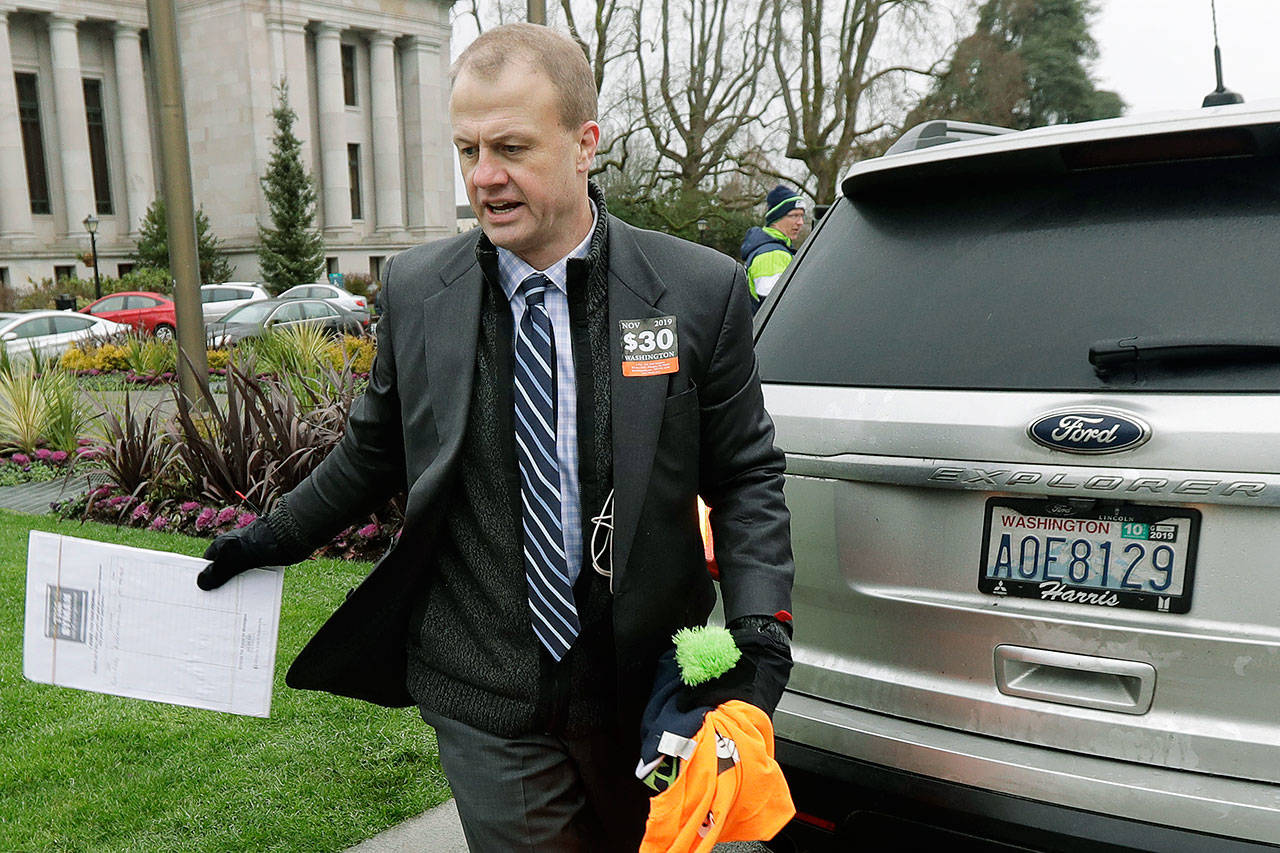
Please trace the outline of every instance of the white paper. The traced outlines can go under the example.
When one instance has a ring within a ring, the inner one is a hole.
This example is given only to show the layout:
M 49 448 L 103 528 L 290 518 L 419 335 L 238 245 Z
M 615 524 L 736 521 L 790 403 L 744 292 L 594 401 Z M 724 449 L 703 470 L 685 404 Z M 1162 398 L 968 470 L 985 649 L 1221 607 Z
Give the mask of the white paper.
M 282 590 L 282 571 L 277 569 L 245 571 L 217 590 L 205 592 L 196 586 L 196 576 L 208 563 L 203 559 L 34 531 L 29 535 L 24 645 L 24 676 L 32 681 L 110 694 L 259 717 L 269 717 Z

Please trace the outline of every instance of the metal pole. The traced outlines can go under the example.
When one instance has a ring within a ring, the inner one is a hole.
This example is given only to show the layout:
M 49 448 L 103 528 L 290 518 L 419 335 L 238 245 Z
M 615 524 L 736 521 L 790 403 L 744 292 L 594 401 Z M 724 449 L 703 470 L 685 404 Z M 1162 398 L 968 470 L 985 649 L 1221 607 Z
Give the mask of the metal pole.
M 206 345 L 199 291 L 199 265 L 184 97 L 179 59 L 179 43 L 174 0 L 147 0 L 150 51 L 159 107 L 159 133 L 163 196 L 165 200 L 170 268 L 174 281 L 174 297 L 179 353 L 178 370 L 181 393 L 193 405 L 202 399 L 201 389 L 207 386 L 208 375 Z
M 90 230 L 91 242 L 91 252 L 93 259 L 95 290 L 95 300 L 101 298 L 101 286 L 98 260 L 96 252 L 96 234 Z
M 532 23 L 546 25 L 546 7 L 545 0 L 527 0 L 527 22 Z

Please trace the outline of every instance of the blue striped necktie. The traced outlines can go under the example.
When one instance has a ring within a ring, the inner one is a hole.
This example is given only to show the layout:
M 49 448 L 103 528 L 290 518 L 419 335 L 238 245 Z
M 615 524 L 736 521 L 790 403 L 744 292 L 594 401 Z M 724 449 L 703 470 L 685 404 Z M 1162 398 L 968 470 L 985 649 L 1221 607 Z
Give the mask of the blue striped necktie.
M 520 283 L 526 306 L 516 334 L 514 385 L 515 434 L 521 484 L 523 535 L 523 548 L 533 629 L 555 660 L 560 661 L 581 630 L 568 573 L 561 516 L 561 483 L 556 444 L 556 374 L 554 335 L 544 299 L 550 280 L 536 272 Z

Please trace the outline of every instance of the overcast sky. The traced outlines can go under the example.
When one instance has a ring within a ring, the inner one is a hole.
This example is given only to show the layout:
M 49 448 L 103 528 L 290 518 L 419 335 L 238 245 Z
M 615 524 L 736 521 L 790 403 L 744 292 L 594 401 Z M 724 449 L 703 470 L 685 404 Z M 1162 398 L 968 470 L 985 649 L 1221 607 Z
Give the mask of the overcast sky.
M 1101 87 L 1116 91 L 1127 101 L 1129 114 L 1168 109 L 1195 108 L 1216 85 L 1213 62 L 1213 27 L 1210 0 L 1100 0 L 1092 31 L 1101 52 L 1094 70 Z M 1223 56 L 1225 87 L 1241 94 L 1248 102 L 1280 97 L 1280 0 L 1216 0 L 1219 38 Z
M 1099 11 L 1091 25 L 1101 54 L 1093 70 L 1101 88 L 1117 91 L 1127 104 L 1129 114 L 1171 109 L 1196 108 L 1216 84 L 1213 63 L 1213 24 L 1209 0 L 1095 0 Z M 1217 0 L 1218 36 L 1222 48 L 1225 85 L 1251 102 L 1269 98 L 1280 99 L 1280 0 Z M 454 56 L 474 35 L 461 25 L 455 31 Z M 457 201 L 467 203 L 460 177 L 456 177 Z

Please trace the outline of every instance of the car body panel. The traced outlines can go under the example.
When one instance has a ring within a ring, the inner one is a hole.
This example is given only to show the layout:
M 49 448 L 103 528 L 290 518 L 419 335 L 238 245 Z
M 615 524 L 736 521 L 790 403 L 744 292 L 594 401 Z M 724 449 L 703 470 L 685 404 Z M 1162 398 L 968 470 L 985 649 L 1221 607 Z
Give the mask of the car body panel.
M 140 332 L 153 335 L 160 329 L 166 329 L 170 332 L 177 328 L 174 303 L 170 298 L 161 294 L 149 292 L 121 292 L 102 297 L 79 311 L 81 312 L 127 325 Z
M 362 334 L 363 327 L 358 318 L 330 301 L 317 299 L 279 298 L 255 301 L 231 312 L 222 320 L 205 326 L 210 345 L 221 346 L 237 343 L 242 340 L 260 336 L 270 329 L 283 329 L 296 325 L 319 325 L 331 334 Z
M 313 298 L 331 301 L 352 314 L 358 319 L 363 327 L 367 328 L 370 320 L 370 312 L 367 300 L 362 296 L 355 295 L 337 286 L 325 283 L 310 283 L 292 287 L 280 294 L 280 298 Z
M 875 764 L 1018 797 L 1152 824 L 1274 844 L 1280 842 L 1280 790 L 1275 785 L 1151 767 L 1136 763 L 1061 752 L 939 727 L 817 699 L 789 690 L 773 716 L 778 739 L 820 746 L 828 752 L 859 757 Z M 1014 809 L 1001 816 L 1014 817 Z M 1113 838 L 1093 839 L 1105 843 Z
M 202 285 L 200 289 L 203 319 L 206 324 L 220 320 L 229 312 L 245 304 L 271 298 L 269 293 L 260 285 L 254 282 L 227 282 L 223 283 Z
M 77 313 L 64 311 L 34 311 L 0 317 L 0 337 L 9 356 L 16 357 L 29 355 L 34 350 L 41 357 L 57 357 L 74 344 L 95 339 L 103 340 L 115 334 L 121 334 L 128 331 L 128 326 L 97 317 L 86 317 Z M 16 338 L 8 339 L 9 334 L 16 334 Z
M 1233 333 L 1268 346 L 1280 306 L 1273 285 L 1280 211 L 1280 104 L 1066 126 L 953 143 L 861 162 L 755 320 L 765 400 L 787 460 L 786 488 L 796 561 L 794 671 L 774 723 L 779 740 L 980 789 L 1233 839 L 1280 843 L 1280 585 L 1272 568 L 1280 543 L 1280 460 L 1274 452 L 1280 413 L 1280 361 L 1270 352 L 1241 359 Z M 1007 591 L 991 558 L 1009 507 L 1061 518 L 1181 518 L 1189 599 L 1146 591 L 1149 609 L 1130 609 L 1108 595 L 1065 597 L 1086 588 L 1036 567 L 1022 598 Z M 1164 361 L 1138 343 L 1161 335 L 1188 345 L 1189 357 Z M 1092 359 L 1107 348 L 1121 355 L 1119 371 Z M 1124 448 L 1107 445 L 1124 427 Z

